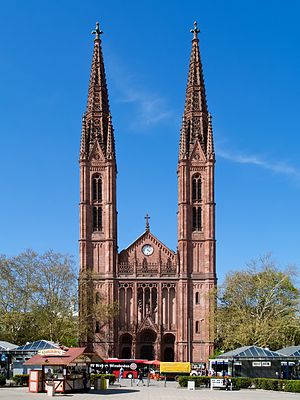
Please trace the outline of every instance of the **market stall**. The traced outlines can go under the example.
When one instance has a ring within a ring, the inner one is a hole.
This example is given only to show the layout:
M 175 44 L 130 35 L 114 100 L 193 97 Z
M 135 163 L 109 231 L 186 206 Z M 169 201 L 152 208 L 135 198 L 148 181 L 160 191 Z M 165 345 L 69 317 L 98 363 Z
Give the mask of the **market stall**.
M 46 350 L 30 358 L 25 364 L 35 366 L 35 369 L 30 371 L 29 384 L 29 391 L 31 392 L 48 391 L 50 386 L 54 389 L 55 392 L 61 393 L 84 390 L 89 388 L 89 382 L 88 378 L 90 370 L 90 364 L 102 362 L 102 358 L 98 354 L 87 352 L 85 348 L 70 348 L 67 350 L 58 349 Z M 39 369 L 36 368 L 37 365 Z

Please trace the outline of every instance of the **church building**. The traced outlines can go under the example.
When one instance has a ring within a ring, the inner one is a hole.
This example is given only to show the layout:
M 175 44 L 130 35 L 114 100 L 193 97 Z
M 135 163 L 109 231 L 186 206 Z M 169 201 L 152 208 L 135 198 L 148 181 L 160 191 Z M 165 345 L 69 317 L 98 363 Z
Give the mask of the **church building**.
M 115 135 L 112 122 L 102 50 L 101 31 L 97 22 L 94 32 L 95 37 L 86 111 L 83 117 L 80 150 L 80 234 L 79 313 L 82 327 L 81 341 L 104 357 L 155 359 L 166 361 L 180 361 L 205 362 L 213 351 L 213 316 L 214 301 L 213 290 L 216 285 L 215 203 L 214 196 L 214 172 L 215 156 L 213 143 L 212 122 L 207 106 L 204 80 L 200 55 L 197 22 L 192 30 L 191 53 L 181 130 L 178 134 L 179 148 L 177 168 L 178 180 L 178 235 L 177 252 L 173 251 L 152 234 L 148 215 L 144 233 L 126 248 L 118 252 L 116 189 L 117 167 L 115 147 Z M 106 314 L 113 311 L 112 304 L 119 304 L 113 318 Z M 105 309 L 105 303 L 110 306 L 111 310 Z

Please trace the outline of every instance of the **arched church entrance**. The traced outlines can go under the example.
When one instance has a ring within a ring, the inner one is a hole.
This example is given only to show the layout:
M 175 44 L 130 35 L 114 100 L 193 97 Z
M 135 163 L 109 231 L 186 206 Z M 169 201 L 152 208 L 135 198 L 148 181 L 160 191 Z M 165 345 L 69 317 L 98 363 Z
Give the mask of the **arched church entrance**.
M 174 352 L 175 336 L 172 334 L 168 333 L 163 336 L 162 356 L 162 360 L 168 362 L 173 362 L 174 360 Z
M 155 332 L 153 330 L 147 329 L 141 332 L 138 337 L 139 357 L 139 358 L 143 359 L 154 360 L 155 358 L 155 347 L 154 347 L 156 340 L 157 336 Z
M 120 358 L 123 358 L 128 359 L 132 358 L 132 337 L 131 335 L 127 333 L 120 336 L 119 345 L 119 354 Z

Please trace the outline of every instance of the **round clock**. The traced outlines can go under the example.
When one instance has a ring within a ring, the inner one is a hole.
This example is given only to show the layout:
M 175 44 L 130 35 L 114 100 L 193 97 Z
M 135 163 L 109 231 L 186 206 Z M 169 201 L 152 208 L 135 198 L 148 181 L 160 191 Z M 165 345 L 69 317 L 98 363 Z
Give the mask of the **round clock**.
M 142 247 L 142 251 L 144 255 L 148 256 L 152 255 L 152 254 L 154 250 L 152 246 L 148 244 L 147 244 Z

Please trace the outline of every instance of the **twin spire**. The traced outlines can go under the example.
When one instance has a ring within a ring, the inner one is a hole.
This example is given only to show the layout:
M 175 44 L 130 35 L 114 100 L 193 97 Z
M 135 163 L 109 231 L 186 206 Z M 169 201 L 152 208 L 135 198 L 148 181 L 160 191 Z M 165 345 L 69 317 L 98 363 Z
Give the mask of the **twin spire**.
M 87 108 L 82 120 L 82 128 L 80 152 L 80 160 L 88 159 L 96 141 L 99 144 L 106 159 L 115 160 L 115 145 L 114 134 L 110 111 L 104 64 L 100 38 L 102 33 L 98 21 L 95 28 L 91 33 L 95 35 L 94 42 L 94 47 L 88 95 Z M 213 135 L 212 130 L 211 116 L 208 112 L 205 89 L 205 85 L 200 55 L 198 34 L 200 31 L 197 26 L 197 22 L 194 22 L 194 28 L 190 30 L 193 35 L 188 77 L 186 92 L 186 98 L 181 130 L 180 139 L 179 160 L 189 158 L 194 146 L 196 140 L 199 140 L 202 149 L 207 158 L 214 157 Z
M 193 33 L 192 46 L 190 60 L 187 86 L 186 91 L 186 98 L 181 130 L 179 154 L 179 159 L 188 159 L 198 138 L 204 154 L 208 157 L 212 157 L 214 154 L 211 117 L 208 111 L 206 99 L 205 85 L 200 54 L 198 34 L 200 31 L 197 26 L 196 20 L 194 23 L 194 28 L 189 32 Z
M 98 21 L 96 27 L 91 33 L 95 35 L 94 42 L 94 46 L 88 94 L 87 108 L 82 120 L 82 129 L 81 140 L 80 157 L 82 160 L 88 158 L 96 142 L 99 144 L 106 159 L 115 159 L 115 147 L 114 134 L 110 111 L 106 78 L 100 35 L 104 32 L 100 29 Z

